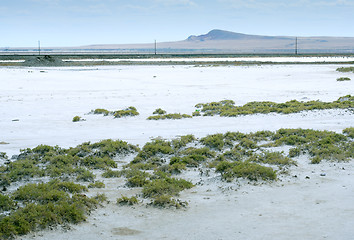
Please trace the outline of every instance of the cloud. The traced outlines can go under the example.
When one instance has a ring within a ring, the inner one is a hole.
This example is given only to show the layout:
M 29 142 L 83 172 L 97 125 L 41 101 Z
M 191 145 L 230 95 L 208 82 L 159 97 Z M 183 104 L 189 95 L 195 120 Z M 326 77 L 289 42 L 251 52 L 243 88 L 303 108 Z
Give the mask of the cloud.
M 354 6 L 354 2 L 353 1 L 343 0 L 331 0 L 327 1 L 323 0 L 321 1 L 313 1 L 312 4 L 316 6 L 331 6 L 329 7 L 334 6 Z
M 188 6 L 190 7 L 197 6 L 197 5 L 194 1 L 190 0 L 154 0 L 155 3 L 166 6 Z
M 273 0 L 217 0 L 221 3 L 227 4 L 231 7 L 236 8 L 265 9 L 274 8 L 282 8 L 303 7 L 325 7 L 348 6 L 354 6 L 354 2 L 351 0 L 295 0 L 291 1 Z

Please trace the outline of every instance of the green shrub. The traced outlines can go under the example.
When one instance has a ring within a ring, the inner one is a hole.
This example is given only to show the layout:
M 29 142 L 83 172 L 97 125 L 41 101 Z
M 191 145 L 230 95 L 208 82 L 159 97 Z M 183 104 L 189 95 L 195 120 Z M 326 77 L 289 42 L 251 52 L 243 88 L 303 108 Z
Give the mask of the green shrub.
M 343 134 L 345 134 L 350 138 L 354 138 L 354 127 L 349 127 L 351 128 L 347 128 L 343 130 Z
M 163 195 L 170 195 L 175 196 L 179 194 L 179 192 L 185 189 L 189 189 L 193 187 L 194 185 L 190 182 L 183 179 L 179 179 L 171 178 L 166 177 L 166 178 L 159 179 L 155 179 L 143 186 L 143 188 L 142 192 L 144 197 L 150 197 L 154 198 Z
M 178 209 L 182 207 L 186 207 L 188 204 L 187 202 L 183 202 L 178 199 L 173 199 L 172 196 L 168 195 L 162 195 L 154 198 L 152 202 L 150 204 L 156 207 L 164 208 L 173 207 L 177 208 Z
M 91 172 L 87 170 L 84 170 L 82 171 L 77 175 L 76 180 L 78 181 L 93 182 L 95 178 L 95 175 Z
M 168 114 L 158 115 L 150 116 L 146 119 L 149 120 L 156 120 L 173 119 L 177 119 L 188 118 L 192 118 L 192 116 L 187 114 L 182 114 L 182 115 L 179 113 L 171 113 L 173 114 Z
M 235 106 L 232 101 L 225 103 L 224 101 L 201 104 L 195 105 L 198 107 L 202 107 L 201 111 L 204 112 L 204 116 L 211 116 L 218 115 L 226 117 L 234 117 L 242 115 L 247 115 L 260 113 L 265 114 L 273 112 L 286 114 L 295 113 L 307 110 L 322 109 L 332 109 L 339 108 L 344 109 L 353 107 L 354 98 L 349 95 L 340 98 L 337 101 L 331 102 L 311 101 L 307 102 L 300 102 L 296 100 L 292 100 L 284 103 L 279 103 L 264 101 L 266 102 L 250 102 L 242 106 Z M 348 99 L 344 101 L 343 99 Z
M 107 139 L 108 140 L 103 140 L 99 142 L 88 145 L 88 148 L 94 150 L 94 154 L 97 156 L 104 157 L 104 156 L 113 157 L 119 155 L 125 155 L 136 152 L 140 149 L 139 148 L 126 142 L 121 140 L 117 140 Z
M 16 206 L 17 205 L 16 202 L 14 202 L 12 198 L 6 195 L 4 195 L 0 193 L 0 212 L 1 210 L 0 214 L 3 211 L 8 211 L 14 209 Z
M 193 118 L 195 116 L 201 116 L 201 115 L 200 111 L 197 110 L 193 112 L 192 114 Z
M 291 148 L 289 151 L 289 157 L 296 157 L 300 156 L 302 151 L 301 150 L 301 149 L 297 147 L 295 148 Z
M 179 174 L 184 170 L 186 170 L 186 164 L 178 162 L 177 163 L 171 164 L 169 165 L 168 172 L 170 172 L 172 174 Z
M 250 161 L 255 162 L 263 163 L 267 164 L 284 166 L 285 165 L 296 165 L 296 162 L 293 160 L 285 156 L 280 152 L 269 152 L 267 151 L 260 155 L 255 155 L 250 158 Z
M 272 168 L 268 167 L 262 166 L 256 163 L 246 162 L 236 162 L 230 163 L 224 162 L 220 162 L 218 166 L 216 168 L 217 172 L 221 172 L 222 174 L 223 179 L 230 181 L 235 178 L 243 178 L 255 181 L 262 179 L 263 180 L 275 180 L 276 178 L 276 173 Z
M 102 114 L 105 116 L 112 115 L 116 118 L 118 118 L 130 116 L 135 116 L 139 115 L 139 114 L 136 108 L 132 106 L 131 106 L 127 108 L 122 110 L 113 111 L 109 111 L 105 109 L 97 109 L 90 111 L 94 114 Z
M 147 173 L 139 170 L 133 169 L 129 169 L 131 170 L 125 170 L 124 169 L 123 174 L 127 179 L 127 185 L 130 187 L 141 187 L 143 186 L 149 182 L 148 178 L 150 177 L 150 174 Z
M 125 117 L 130 116 L 135 116 L 139 115 L 139 114 L 136 108 L 131 106 L 123 110 L 120 110 L 113 112 L 114 117 L 117 118 Z
M 224 137 L 223 134 L 212 134 L 214 135 L 209 135 L 206 137 L 200 139 L 200 142 L 206 146 L 212 149 L 222 150 L 224 145 L 224 140 L 223 142 Z
M 171 143 L 167 141 L 155 139 L 154 141 L 146 143 L 142 149 L 138 154 L 137 157 L 142 159 L 145 160 L 149 159 L 149 158 L 154 156 L 159 153 L 162 154 L 172 154 L 173 152 L 173 150 L 171 146 Z
M 321 161 L 322 160 L 320 156 L 316 156 L 310 159 L 311 160 L 311 164 L 319 164 Z
M 0 159 L 4 159 L 4 160 L 8 159 L 8 157 L 6 153 L 4 152 L 0 152 Z
M 211 150 L 207 147 L 199 148 L 190 147 L 180 152 L 183 155 L 191 156 L 194 155 L 199 155 L 203 156 L 207 158 L 212 158 L 216 156 L 216 152 Z
M 8 216 L 0 218 L 0 239 L 6 239 L 13 238 L 17 235 L 23 235 L 38 229 L 65 223 L 78 223 L 85 220 L 88 213 L 98 205 L 98 201 L 93 198 L 89 198 L 83 195 L 74 194 L 72 197 L 68 196 L 64 199 L 53 202 L 39 203 L 30 203 L 20 208 L 13 212 Z
M 69 193 L 80 193 L 88 189 L 84 186 L 70 182 L 61 182 L 54 180 L 48 183 L 28 184 L 18 188 L 13 194 L 14 200 L 30 201 L 28 202 L 35 201 L 45 203 L 49 202 L 65 200 L 69 197 Z
M 53 180 L 49 182 L 50 187 L 60 190 L 71 193 L 77 193 L 86 192 L 87 190 L 88 189 L 84 186 L 79 184 L 72 183 L 74 182 L 69 182 L 65 181 L 61 182 L 57 180 Z
M 107 202 L 107 198 L 108 199 L 106 195 L 103 193 L 99 194 L 98 194 L 92 198 L 99 203 Z
M 118 178 L 122 176 L 124 174 L 120 171 L 114 171 L 109 169 L 105 171 L 102 175 L 102 177 L 107 178 Z
M 354 67 L 339 67 L 341 68 L 337 68 L 336 71 L 341 72 L 353 72 L 354 74 Z
M 100 108 L 93 110 L 93 113 L 96 114 L 103 114 L 105 116 L 109 115 L 111 112 L 105 109 L 101 109 Z
M 104 183 L 100 181 L 95 181 L 97 182 L 91 183 L 87 186 L 89 187 L 87 188 L 105 188 L 105 184 Z
M 94 156 L 89 156 L 81 159 L 80 161 L 80 165 L 83 166 L 94 169 L 104 169 L 112 167 L 112 168 L 116 168 L 117 166 L 117 165 L 114 160 L 106 156 L 110 154 L 113 155 L 116 153 L 107 151 L 104 150 L 104 151 L 99 154 L 104 156 L 103 158 Z
M 336 79 L 338 80 L 336 81 L 348 81 L 352 80 L 348 77 L 341 77 Z
M 187 135 L 183 136 L 179 137 L 181 138 L 173 139 L 172 141 L 172 145 L 174 149 L 180 149 L 186 146 L 187 144 L 192 142 L 196 140 L 196 138 L 192 135 Z
M 36 165 L 37 163 L 35 160 L 25 159 L 21 160 L 19 160 L 12 162 L 7 166 L 6 171 L 6 175 L 8 179 L 12 182 L 18 181 L 23 179 L 26 178 L 31 178 L 36 176 L 41 177 L 45 175 L 45 174 L 44 170 L 43 170 Z
M 133 205 L 138 204 L 138 199 L 134 196 L 133 196 L 129 198 L 125 196 L 121 196 L 123 197 L 117 199 L 117 204 L 122 205 Z
M 127 186 L 132 187 L 141 187 L 150 182 L 149 181 L 146 177 L 147 176 L 141 175 L 136 175 L 127 179 Z
M 81 120 L 81 117 L 79 116 L 75 116 L 74 118 L 73 116 L 72 122 L 77 122 Z
M 241 139 L 241 140 L 239 144 L 241 146 L 245 149 L 254 149 L 258 148 L 258 146 L 255 142 L 248 138 L 245 138 Z
M 161 115 L 166 114 L 166 111 L 160 108 L 157 109 L 152 113 L 155 114 Z

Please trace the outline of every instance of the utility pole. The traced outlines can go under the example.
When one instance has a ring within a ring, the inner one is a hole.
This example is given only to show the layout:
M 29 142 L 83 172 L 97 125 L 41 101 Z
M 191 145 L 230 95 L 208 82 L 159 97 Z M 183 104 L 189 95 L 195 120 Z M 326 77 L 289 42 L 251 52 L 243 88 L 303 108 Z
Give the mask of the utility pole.
M 156 56 L 157 53 L 157 44 L 155 39 L 154 48 L 154 52 Z
M 38 52 L 40 56 L 40 41 L 38 41 Z
M 298 39 L 296 36 L 295 43 L 295 55 L 299 54 L 298 53 Z

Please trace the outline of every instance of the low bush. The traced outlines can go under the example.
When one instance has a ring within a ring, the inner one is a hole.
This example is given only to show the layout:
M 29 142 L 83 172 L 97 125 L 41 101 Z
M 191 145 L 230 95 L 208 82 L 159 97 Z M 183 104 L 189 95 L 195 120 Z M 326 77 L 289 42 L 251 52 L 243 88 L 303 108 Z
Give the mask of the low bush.
M 339 67 L 341 68 L 337 68 L 336 71 L 341 72 L 353 72 L 354 74 L 354 67 Z
M 154 198 L 150 204 L 153 206 L 157 207 L 164 208 L 174 207 L 178 209 L 184 207 L 188 206 L 188 203 L 184 201 L 182 201 L 178 199 L 173 199 L 172 196 L 168 195 L 162 195 Z
M 102 175 L 102 177 L 107 178 L 118 178 L 122 176 L 123 175 L 122 171 L 116 171 L 108 169 L 108 170 L 105 171 Z
M 72 122 L 78 122 L 82 119 L 81 118 L 80 116 L 75 116 L 74 118 L 73 116 Z
M 193 118 L 194 117 L 197 116 L 201 116 L 201 114 L 199 110 L 195 111 L 192 113 Z
M 131 106 L 123 110 L 120 110 L 113 112 L 114 117 L 116 118 L 120 118 L 130 116 L 135 116 L 139 115 L 139 114 L 136 108 Z
M 8 157 L 6 153 L 4 152 L 0 152 L 0 159 L 4 159 L 4 160 L 8 159 Z
M 32 202 L 27 204 L 23 207 L 21 207 L 11 213 L 11 214 L 0 219 L 0 239 L 6 239 L 13 238 L 18 235 L 24 235 L 31 231 L 39 229 L 66 223 L 78 223 L 84 221 L 91 210 L 97 206 L 99 202 L 93 198 L 89 198 L 84 195 L 75 194 L 71 197 L 67 195 L 63 199 L 53 202 L 52 201 L 43 203 Z
M 173 150 L 169 141 L 166 141 L 157 139 L 150 142 L 146 143 L 140 152 L 138 153 L 137 158 L 141 158 L 142 160 L 146 160 L 154 156 L 156 156 L 156 154 L 172 154 L 173 152 Z
M 136 108 L 132 106 L 131 106 L 127 108 L 122 110 L 112 111 L 107 111 L 109 110 L 99 108 L 91 111 L 91 113 L 96 114 L 101 114 L 105 116 L 112 115 L 116 118 L 118 118 L 130 116 L 135 116 L 139 115 L 139 114 Z
M 331 102 L 311 101 L 307 102 L 300 102 L 296 100 L 292 100 L 284 103 L 279 103 L 264 101 L 266 102 L 250 102 L 242 106 L 235 106 L 233 101 L 225 100 L 224 101 L 201 104 L 198 104 L 195 106 L 201 108 L 201 112 L 204 112 L 203 116 L 211 116 L 218 115 L 226 117 L 234 117 L 242 115 L 247 115 L 260 113 L 265 114 L 273 112 L 286 114 L 295 113 L 317 109 L 334 109 L 338 108 L 341 109 L 354 108 L 354 97 L 349 95 L 339 98 L 337 101 Z
M 87 186 L 89 187 L 87 188 L 105 188 L 105 184 L 104 183 L 100 181 L 95 181 L 97 182 L 91 183 Z
M 166 114 L 166 111 L 160 108 L 157 109 L 152 113 L 155 114 L 161 115 Z
M 182 147 L 186 147 L 187 144 L 192 142 L 196 140 L 196 138 L 192 135 L 191 134 L 189 135 L 182 136 L 176 139 L 174 139 L 172 140 L 172 144 L 173 148 L 178 150 L 179 149 L 184 148 Z
M 122 205 L 133 205 L 138 204 L 139 201 L 138 200 L 135 196 L 133 196 L 129 198 L 125 196 L 123 196 L 117 199 L 117 204 Z
M 121 140 L 117 140 L 107 139 L 108 140 L 103 140 L 99 142 L 91 144 L 88 145 L 88 148 L 93 150 L 94 154 L 94 155 L 102 157 L 106 156 L 110 157 L 114 157 L 118 155 L 125 155 L 139 151 L 139 148 L 133 145 Z
M 212 149 L 215 149 L 221 151 L 223 149 L 224 145 L 224 138 L 223 134 L 212 134 L 214 135 L 209 135 L 206 137 L 200 139 L 200 142 L 206 146 Z
M 293 160 L 283 155 L 283 153 L 279 152 L 270 152 L 266 151 L 261 154 L 258 154 L 253 156 L 249 158 L 249 161 L 253 162 L 262 163 L 273 165 L 278 165 L 282 166 L 289 165 L 296 165 L 296 162 Z
M 173 119 L 177 119 L 188 118 L 192 118 L 192 116 L 187 114 L 173 113 L 169 114 L 158 115 L 150 116 L 146 119 L 149 120 L 156 120 Z
M 76 178 L 76 181 L 93 182 L 95 178 L 95 175 L 91 172 L 85 169 L 81 171 L 80 171 Z
M 349 138 L 354 138 L 354 127 L 349 127 L 351 128 L 347 128 L 343 130 L 343 134 L 347 135 Z
M 231 162 L 233 163 L 225 162 L 221 162 L 216 166 L 216 171 L 221 173 L 222 174 L 222 178 L 226 180 L 226 181 L 230 181 L 235 178 L 243 178 L 248 179 L 252 181 L 263 180 L 276 180 L 276 173 L 271 167 L 267 167 L 260 165 L 256 163 L 246 162 Z
M 111 112 L 105 109 L 97 108 L 99 109 L 97 109 L 90 111 L 94 113 L 92 114 L 103 114 L 105 116 L 109 115 Z
M 185 189 L 189 189 L 193 187 L 194 185 L 190 182 L 183 179 L 178 179 L 166 177 L 164 178 L 153 179 L 151 182 L 143 186 L 143 188 L 142 192 L 144 197 L 148 197 L 155 198 L 159 196 L 166 195 L 178 196 L 179 192 L 184 190 Z
M 0 214 L 4 211 L 8 211 L 14 209 L 15 209 L 16 205 L 17 205 L 15 201 L 10 197 L 6 195 L 4 195 L 0 193 Z
M 348 81 L 352 80 L 348 77 L 341 77 L 336 79 L 338 80 L 336 81 Z
M 80 162 L 80 166 L 84 166 L 93 169 L 102 169 L 104 170 L 111 167 L 116 169 L 117 165 L 114 160 L 104 155 L 107 155 L 112 152 L 110 152 L 104 151 L 101 155 L 105 156 L 103 158 L 94 156 L 89 156 L 81 159 Z
M 176 162 L 178 163 L 170 164 L 168 168 L 168 172 L 172 174 L 179 174 L 184 170 L 186 170 L 186 164 L 181 162 Z

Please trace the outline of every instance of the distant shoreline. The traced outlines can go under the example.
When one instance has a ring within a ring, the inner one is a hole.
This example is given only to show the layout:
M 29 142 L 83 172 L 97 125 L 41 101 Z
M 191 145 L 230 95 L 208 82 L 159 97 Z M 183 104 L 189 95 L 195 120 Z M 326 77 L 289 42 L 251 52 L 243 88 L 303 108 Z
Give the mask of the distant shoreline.
M 85 55 L 79 54 L 62 54 L 58 55 L 0 55 L 0 66 L 46 67 L 85 66 L 126 65 L 210 65 L 214 66 L 219 65 L 241 65 L 292 64 L 354 64 L 354 54 L 301 54 L 297 55 L 293 54 L 155 54 L 89 54 Z

